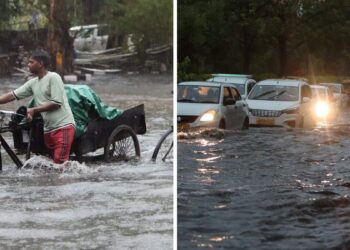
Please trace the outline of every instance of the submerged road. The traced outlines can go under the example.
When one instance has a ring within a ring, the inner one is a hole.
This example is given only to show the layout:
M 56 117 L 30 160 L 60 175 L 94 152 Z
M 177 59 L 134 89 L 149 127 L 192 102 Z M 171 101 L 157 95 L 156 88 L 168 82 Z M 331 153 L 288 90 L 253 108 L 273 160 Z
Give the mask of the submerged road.
M 349 249 L 350 241 L 350 110 L 346 110 L 341 116 L 337 123 L 327 128 L 307 129 L 263 128 L 251 128 L 246 131 L 232 131 L 223 133 L 219 131 L 204 132 L 200 134 L 182 134 L 179 138 L 178 151 L 178 176 L 178 243 L 179 249 L 279 249 Z
M 0 176 L 0 249 L 7 249 L 161 249 L 171 249 L 173 244 L 173 168 L 171 163 L 152 163 L 150 159 L 158 138 L 172 125 L 172 75 L 129 75 L 116 75 L 95 76 L 89 84 L 107 105 L 124 109 L 143 103 L 145 104 L 147 129 L 146 135 L 138 136 L 141 150 L 141 160 L 136 163 L 109 163 L 99 162 L 82 164 L 71 162 L 69 169 L 63 173 L 50 171 L 46 169 L 38 170 L 28 169 L 17 171 L 15 165 L 2 150 L 4 169 Z M 6 78 L 0 80 L 0 92 L 5 93 L 21 85 L 22 78 Z M 5 105 L 1 105 L 1 109 L 15 110 L 27 101 L 20 101 Z M 41 157 L 31 159 L 38 164 L 49 164 Z M 13 146 L 11 134 L 5 134 L 5 139 Z

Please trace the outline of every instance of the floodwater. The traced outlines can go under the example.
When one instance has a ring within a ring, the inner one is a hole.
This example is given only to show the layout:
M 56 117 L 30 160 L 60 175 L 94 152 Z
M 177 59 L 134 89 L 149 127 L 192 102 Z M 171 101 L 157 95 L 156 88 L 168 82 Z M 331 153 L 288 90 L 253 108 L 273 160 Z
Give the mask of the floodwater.
M 155 162 L 150 161 L 152 153 L 158 139 L 172 124 L 172 75 L 138 75 L 118 74 L 95 76 L 89 85 L 99 94 L 103 102 L 111 106 L 125 109 L 143 103 L 145 103 L 147 131 L 146 135 L 138 135 L 141 151 L 141 160 L 136 163 L 108 163 L 101 162 L 80 164 L 76 162 L 70 162 L 70 167 L 64 171 L 55 171 L 47 168 L 18 170 L 2 149 L 3 171 L 0 175 L 0 249 L 171 249 L 173 244 L 173 167 L 171 163 Z M 5 93 L 21 85 L 22 78 L 2 78 L 0 84 L 0 93 Z M 21 101 L 5 105 L 1 105 L 1 109 L 14 110 L 25 102 Z M 32 161 L 49 165 L 46 159 L 41 157 L 34 157 Z M 9 144 L 13 145 L 11 134 L 4 134 Z
M 178 136 L 178 249 L 270 249 L 350 249 L 350 110 L 346 110 L 337 123 L 329 126 L 313 129 L 251 128 L 246 131 L 208 131 L 197 134 L 183 134 Z

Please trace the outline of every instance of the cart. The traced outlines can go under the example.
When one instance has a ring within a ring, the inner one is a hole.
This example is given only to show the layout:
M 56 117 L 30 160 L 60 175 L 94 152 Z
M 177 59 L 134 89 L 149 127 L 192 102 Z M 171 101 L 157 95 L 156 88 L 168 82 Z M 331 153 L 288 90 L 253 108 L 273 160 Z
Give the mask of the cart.
M 84 133 L 78 137 L 74 139 L 71 150 L 71 157 L 79 161 L 83 161 L 86 154 L 94 152 L 103 147 L 103 154 L 93 158 L 101 159 L 107 162 L 116 161 L 121 161 L 138 160 L 140 156 L 140 147 L 137 135 L 146 133 L 146 129 L 144 105 L 142 104 L 126 110 L 113 119 L 102 118 L 90 107 L 88 111 L 89 119 Z M 40 115 L 36 117 L 30 122 L 25 119 L 26 107 L 21 107 L 15 112 L 0 110 L 0 151 L 2 146 L 14 162 L 18 168 L 22 168 L 23 164 L 16 154 L 25 153 L 26 159 L 30 159 L 31 153 L 43 155 L 49 154 L 49 150 L 45 146 L 44 141 L 43 120 Z M 2 136 L 3 132 L 11 132 L 13 136 L 14 148 L 16 149 L 16 153 L 9 146 Z M 0 155 L 0 171 L 2 169 L 1 153 Z

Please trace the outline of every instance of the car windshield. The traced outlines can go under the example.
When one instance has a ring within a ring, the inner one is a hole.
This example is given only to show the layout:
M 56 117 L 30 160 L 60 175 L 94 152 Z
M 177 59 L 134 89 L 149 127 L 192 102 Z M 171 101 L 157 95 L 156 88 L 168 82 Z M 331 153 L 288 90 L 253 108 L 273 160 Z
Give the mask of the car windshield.
M 251 93 L 249 95 L 249 99 L 258 100 L 262 100 L 281 101 L 298 101 L 299 99 L 299 88 L 297 87 L 292 86 L 270 85 L 256 85 L 253 89 Z
M 177 100 L 178 102 L 197 103 L 215 103 L 215 104 L 219 103 L 220 93 L 220 88 L 218 87 L 207 86 L 191 85 L 178 85 L 178 93 Z

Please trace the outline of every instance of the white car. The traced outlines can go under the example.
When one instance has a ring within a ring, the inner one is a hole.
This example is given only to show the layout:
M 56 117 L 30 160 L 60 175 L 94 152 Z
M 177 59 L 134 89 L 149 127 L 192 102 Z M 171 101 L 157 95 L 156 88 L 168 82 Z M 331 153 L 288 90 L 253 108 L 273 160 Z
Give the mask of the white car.
M 325 86 L 330 88 L 333 92 L 336 102 L 340 109 L 341 108 L 345 108 L 347 107 L 348 99 L 349 99 L 347 94 L 345 93 L 343 84 L 337 83 L 320 83 L 321 86 Z
M 252 90 L 246 100 L 249 108 L 249 119 L 250 125 L 296 127 L 313 126 L 315 123 L 315 111 L 314 113 L 315 106 L 312 97 L 310 85 L 302 80 L 278 79 L 269 79 L 257 83 Z
M 211 78 L 206 81 L 225 83 L 229 83 L 234 84 L 239 91 L 243 100 L 244 100 L 249 93 L 256 83 L 256 82 L 252 77 L 251 75 L 230 74 L 212 74 L 212 78 Z
M 177 109 L 177 121 L 179 130 L 183 130 L 192 128 L 211 127 L 225 129 L 237 129 L 235 128 L 245 129 L 249 127 L 248 110 L 246 102 L 241 97 L 238 90 L 234 85 L 227 83 L 205 82 L 183 82 L 178 84 Z
M 315 110 L 317 117 L 323 121 L 331 121 L 335 120 L 339 113 L 339 107 L 336 102 L 336 99 L 334 98 L 332 90 L 328 87 L 319 85 L 310 85 L 312 92 L 312 97 L 316 102 L 316 106 Z
M 103 25 L 93 24 L 94 25 L 75 26 L 70 28 L 69 30 L 69 34 L 73 37 L 75 37 L 74 42 L 74 47 L 76 50 L 85 51 L 99 51 L 106 50 L 107 46 L 108 36 L 107 29 L 106 31 L 107 26 Z

